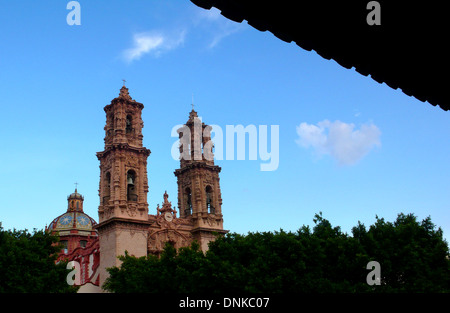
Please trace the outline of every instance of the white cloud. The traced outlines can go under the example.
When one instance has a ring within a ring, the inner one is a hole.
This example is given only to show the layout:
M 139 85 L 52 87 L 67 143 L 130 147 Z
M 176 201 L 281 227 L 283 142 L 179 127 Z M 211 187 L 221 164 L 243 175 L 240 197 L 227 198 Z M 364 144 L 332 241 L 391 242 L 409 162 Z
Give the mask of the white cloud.
M 173 33 L 151 31 L 147 32 L 137 33 L 133 35 L 133 46 L 123 52 L 123 57 L 127 62 L 131 62 L 135 60 L 139 60 L 144 54 L 152 53 L 154 56 L 158 56 L 162 53 L 176 48 L 184 43 L 185 33 L 187 32 L 184 30 L 180 30 L 182 31 L 172 32 Z
M 299 137 L 295 142 L 305 148 L 313 147 L 316 156 L 329 155 L 336 159 L 339 165 L 353 165 L 369 153 L 372 148 L 376 146 L 381 146 L 380 137 L 381 133 L 377 126 L 371 123 L 361 125 L 360 129 L 355 129 L 355 125 L 346 123 L 339 121 L 332 122 L 325 120 L 316 124 L 301 123 L 296 129 Z
M 128 63 L 141 59 L 145 55 L 149 54 L 158 57 L 162 54 L 179 47 L 184 43 L 187 31 L 195 27 L 199 29 L 202 35 L 202 39 L 207 37 L 208 42 L 207 47 L 211 49 L 216 46 L 226 37 L 243 29 L 242 23 L 237 23 L 230 20 L 221 15 L 219 10 L 213 7 L 209 10 L 199 9 L 198 12 L 190 22 L 184 22 L 181 30 L 171 31 L 155 31 L 155 30 L 133 34 L 131 47 L 123 51 L 121 55 L 122 59 Z

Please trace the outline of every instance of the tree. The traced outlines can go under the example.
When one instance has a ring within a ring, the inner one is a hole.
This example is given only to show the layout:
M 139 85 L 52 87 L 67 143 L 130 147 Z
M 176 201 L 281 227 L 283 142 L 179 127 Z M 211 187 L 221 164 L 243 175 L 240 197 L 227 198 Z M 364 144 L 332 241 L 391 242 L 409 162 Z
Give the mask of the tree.
M 177 251 L 168 243 L 160 257 L 152 256 L 137 258 L 127 255 L 120 257 L 122 265 L 108 270 L 110 274 L 104 288 L 112 292 L 231 293 L 308 293 L 325 292 L 329 293 L 380 292 L 450 292 L 450 266 L 448 244 L 443 238 L 442 229 L 436 229 L 430 218 L 419 223 L 413 215 L 400 214 L 394 223 L 388 223 L 377 217 L 377 222 L 368 229 L 360 223 L 352 229 L 353 236 L 343 233 L 339 227 L 334 227 L 320 214 L 315 214 L 313 230 L 308 226 L 303 226 L 295 233 L 282 231 L 249 233 L 245 235 L 230 233 L 219 237 L 209 244 L 209 250 L 204 254 L 195 242 L 189 247 L 182 248 Z M 369 272 L 366 267 L 369 261 L 378 261 L 381 266 L 381 285 L 370 286 L 365 282 Z
M 450 292 L 450 267 L 448 243 L 443 238 L 442 228 L 436 228 L 429 216 L 419 223 L 413 214 L 406 215 L 401 212 L 394 223 L 388 222 L 381 218 L 376 217 L 376 223 L 367 230 L 364 225 L 360 224 L 352 229 L 353 235 L 360 242 L 370 259 L 379 262 L 381 266 L 381 286 L 374 288 L 378 292 Z
M 70 270 L 66 269 L 67 262 L 55 263 L 60 248 L 57 244 L 59 238 L 42 230 L 38 231 L 35 228 L 32 234 L 26 230 L 12 230 L 5 231 L 0 226 L 0 293 L 55 293 L 76 292 L 78 288 L 68 285 L 66 279 Z

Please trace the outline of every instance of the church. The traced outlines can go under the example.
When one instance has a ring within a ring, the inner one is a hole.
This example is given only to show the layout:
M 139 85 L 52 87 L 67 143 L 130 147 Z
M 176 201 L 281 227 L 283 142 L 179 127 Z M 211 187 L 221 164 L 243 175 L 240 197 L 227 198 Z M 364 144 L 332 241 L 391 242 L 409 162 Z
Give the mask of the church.
M 166 191 L 162 197 L 162 203 L 155 208 L 154 214 L 149 214 L 147 198 L 148 189 L 147 164 L 151 151 L 143 146 L 142 128 L 144 124 L 141 116 L 144 105 L 132 99 L 125 84 L 120 90 L 119 96 L 104 107 L 106 115 L 104 150 L 96 154 L 100 164 L 98 222 L 83 212 L 84 199 L 77 189 L 67 197 L 68 203 L 67 211 L 53 220 L 45 230 L 59 236 L 63 249 L 58 257 L 58 261 L 63 259 L 79 263 L 79 278 L 75 284 L 81 286 L 80 292 L 102 292 L 101 287 L 108 276 L 107 268 L 120 265 L 120 261 L 117 257 L 126 253 L 139 257 L 151 254 L 159 256 L 167 242 L 178 248 L 190 245 L 195 239 L 203 251 L 208 250 L 208 245 L 217 235 L 226 233 L 223 227 L 222 203 L 219 174 L 222 168 L 214 164 L 212 145 L 207 144 L 211 139 L 209 135 L 210 126 L 201 122 L 196 111 L 192 108 L 187 121 L 178 131 L 180 138 L 180 167 L 174 171 L 178 187 L 177 211 L 170 201 Z

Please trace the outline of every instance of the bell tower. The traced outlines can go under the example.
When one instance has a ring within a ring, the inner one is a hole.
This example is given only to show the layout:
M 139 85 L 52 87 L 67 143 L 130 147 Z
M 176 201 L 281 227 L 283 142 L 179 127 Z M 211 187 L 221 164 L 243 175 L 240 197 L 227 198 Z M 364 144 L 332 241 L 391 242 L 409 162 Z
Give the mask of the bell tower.
M 107 276 L 106 268 L 119 265 L 118 255 L 124 255 L 125 250 L 138 257 L 147 255 L 148 204 L 147 199 L 148 186 L 147 173 L 147 159 L 151 151 L 143 146 L 143 137 L 142 133 L 143 123 L 141 116 L 143 104 L 132 99 L 128 92 L 128 88 L 124 85 L 120 90 L 120 95 L 103 108 L 106 114 L 105 136 L 104 140 L 105 146 L 103 151 L 97 153 L 97 157 L 100 162 L 100 179 L 99 190 L 100 204 L 98 209 L 99 223 L 96 227 L 99 233 L 100 247 L 100 285 L 104 282 Z
M 213 144 L 211 140 L 211 126 L 203 124 L 196 111 L 193 108 L 189 115 L 189 118 L 185 125 L 178 130 L 180 141 L 180 168 L 173 172 L 177 178 L 178 190 L 178 207 L 181 218 L 192 218 L 193 223 L 192 234 L 194 239 L 198 241 L 203 251 L 208 250 L 208 243 L 215 239 L 215 233 L 227 233 L 223 229 L 222 200 L 221 195 L 219 174 L 222 168 L 214 164 L 213 151 Z

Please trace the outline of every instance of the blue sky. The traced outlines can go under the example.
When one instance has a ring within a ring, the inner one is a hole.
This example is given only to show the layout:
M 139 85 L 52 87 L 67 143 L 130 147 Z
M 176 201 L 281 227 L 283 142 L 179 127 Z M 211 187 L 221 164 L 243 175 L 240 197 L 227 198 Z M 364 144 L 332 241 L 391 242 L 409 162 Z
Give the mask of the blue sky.
M 97 220 L 99 165 L 95 153 L 103 150 L 105 116 L 102 108 L 118 95 L 125 78 L 132 98 L 144 104 L 144 145 L 152 151 L 148 161 L 149 212 L 154 215 L 166 189 L 172 202 L 176 206 L 177 184 L 173 173 L 180 163 L 171 157 L 171 148 L 177 138 L 171 136 L 172 127 L 187 121 L 193 93 L 196 110 L 205 123 L 218 125 L 225 129 L 226 125 L 279 125 L 279 167 L 274 171 L 260 171 L 261 160 L 219 160 L 225 229 L 240 233 L 251 231 L 296 230 L 303 225 L 313 225 L 314 214 L 320 211 L 334 225 L 347 232 L 360 221 L 367 226 L 374 223 L 376 215 L 392 222 L 400 212 L 413 213 L 421 219 L 431 216 L 433 222 L 444 229 L 444 237 L 449 238 L 450 176 L 449 113 L 390 88 L 295 45 L 283 42 L 268 32 L 261 32 L 244 23 L 231 22 L 213 10 L 206 11 L 185 0 L 167 1 L 81 0 L 81 25 L 69 26 L 66 21 L 68 1 L 22 1 L 2 1 L 0 13 L 0 82 L 1 100 L 0 131 L 3 140 L 0 158 L 0 220 L 5 228 L 40 229 L 66 210 L 68 196 L 79 182 L 78 191 L 85 196 L 85 212 Z

